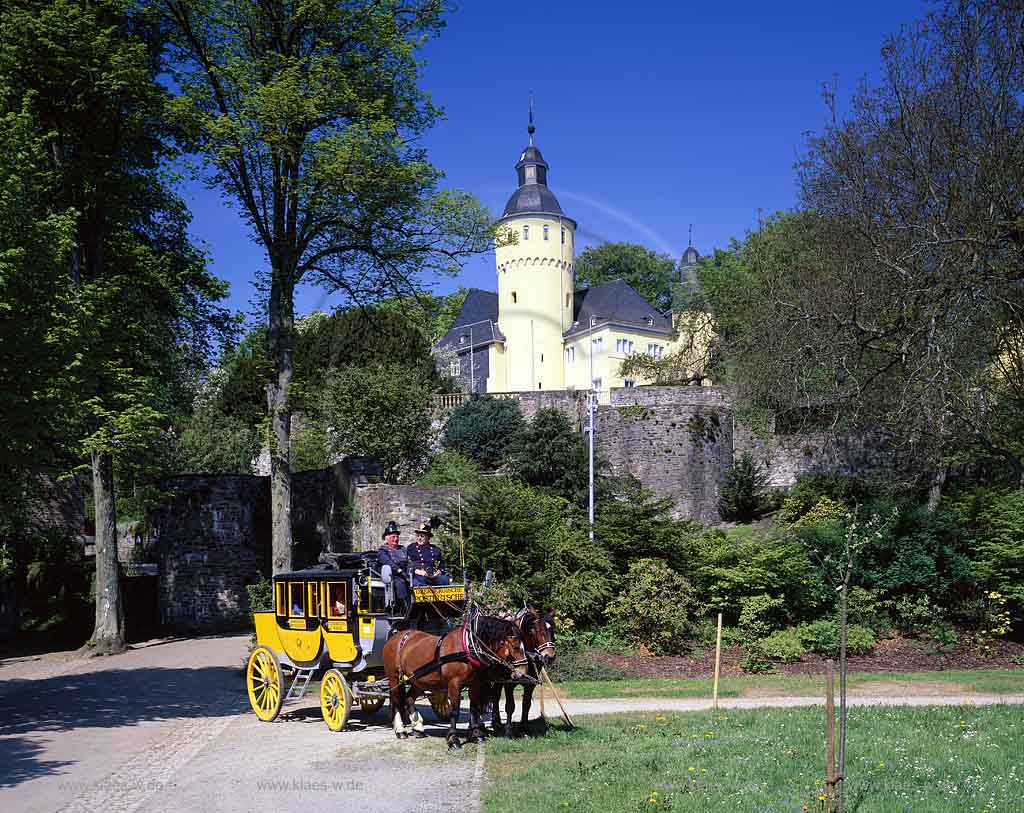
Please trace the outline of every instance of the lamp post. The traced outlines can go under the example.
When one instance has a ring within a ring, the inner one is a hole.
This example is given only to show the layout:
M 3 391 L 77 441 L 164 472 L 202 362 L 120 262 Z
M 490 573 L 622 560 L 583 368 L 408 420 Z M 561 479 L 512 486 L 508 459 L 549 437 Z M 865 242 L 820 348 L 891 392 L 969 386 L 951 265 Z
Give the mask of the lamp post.
M 594 537 L 594 417 L 596 393 L 594 387 L 594 348 L 593 332 L 596 321 L 596 317 L 592 315 L 590 319 L 589 350 L 590 375 L 591 385 L 588 400 L 589 436 L 589 513 L 589 538 L 592 543 Z

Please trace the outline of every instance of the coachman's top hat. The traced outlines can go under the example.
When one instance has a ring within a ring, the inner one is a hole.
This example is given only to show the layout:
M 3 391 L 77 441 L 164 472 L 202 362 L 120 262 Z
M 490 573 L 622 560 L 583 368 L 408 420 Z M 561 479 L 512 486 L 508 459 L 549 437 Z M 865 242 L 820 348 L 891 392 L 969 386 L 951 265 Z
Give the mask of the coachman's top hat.
M 396 522 L 392 520 L 388 522 L 382 534 L 382 538 L 384 538 L 391 534 L 399 534 L 400 532 Z

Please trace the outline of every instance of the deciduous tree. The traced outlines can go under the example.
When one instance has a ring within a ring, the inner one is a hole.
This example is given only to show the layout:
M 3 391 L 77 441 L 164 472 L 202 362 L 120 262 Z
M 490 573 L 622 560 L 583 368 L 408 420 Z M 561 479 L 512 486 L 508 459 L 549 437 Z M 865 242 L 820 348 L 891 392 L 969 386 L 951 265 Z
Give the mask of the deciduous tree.
M 419 138 L 441 114 L 417 85 L 420 65 L 415 49 L 442 29 L 444 4 L 438 0 L 341 0 L 329 3 L 286 0 L 161 0 L 176 31 L 175 80 L 181 91 L 176 110 L 206 162 L 205 178 L 235 204 L 266 251 L 269 268 L 268 339 L 274 374 L 266 393 L 271 426 L 272 557 L 275 573 L 288 568 L 291 559 L 290 390 L 293 373 L 295 286 L 307 275 L 356 304 L 414 293 L 423 275 L 457 270 L 457 258 L 491 245 L 488 214 L 465 194 L 437 191 L 440 174 L 427 160 Z

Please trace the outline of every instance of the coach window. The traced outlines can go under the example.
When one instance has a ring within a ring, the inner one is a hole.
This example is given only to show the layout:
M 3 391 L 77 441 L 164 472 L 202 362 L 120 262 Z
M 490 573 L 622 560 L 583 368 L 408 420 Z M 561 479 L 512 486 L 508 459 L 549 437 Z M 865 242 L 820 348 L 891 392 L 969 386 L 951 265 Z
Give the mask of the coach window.
M 328 582 L 328 589 L 329 602 L 328 607 L 328 616 L 332 618 L 343 618 L 347 616 L 347 605 L 345 584 L 341 582 Z
M 311 581 L 307 583 L 307 605 L 310 617 L 317 618 L 321 616 L 320 607 L 319 582 Z
M 287 590 L 287 584 L 284 582 L 278 582 L 276 585 L 276 593 L 277 615 L 282 616 L 288 616 Z
M 303 582 L 293 582 L 289 584 L 290 602 L 290 610 L 289 615 L 292 617 L 305 617 L 304 607 Z

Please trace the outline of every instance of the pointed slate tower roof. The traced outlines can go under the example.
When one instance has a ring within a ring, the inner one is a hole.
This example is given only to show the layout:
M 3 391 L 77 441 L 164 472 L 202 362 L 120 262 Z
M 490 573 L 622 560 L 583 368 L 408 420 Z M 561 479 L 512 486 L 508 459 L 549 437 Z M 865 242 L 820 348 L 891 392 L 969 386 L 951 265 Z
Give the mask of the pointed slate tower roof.
M 565 216 L 554 194 L 547 186 L 547 173 L 549 166 L 533 142 L 534 127 L 532 104 L 531 100 L 528 129 L 529 143 L 522 152 L 515 166 L 517 173 L 519 186 L 506 203 L 502 218 L 522 214 L 549 214 Z

